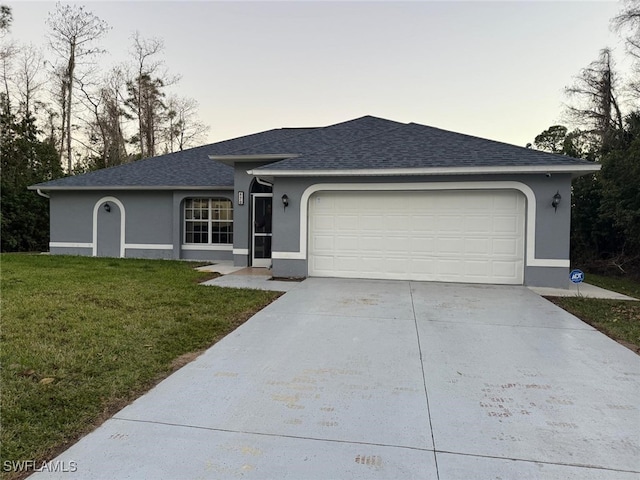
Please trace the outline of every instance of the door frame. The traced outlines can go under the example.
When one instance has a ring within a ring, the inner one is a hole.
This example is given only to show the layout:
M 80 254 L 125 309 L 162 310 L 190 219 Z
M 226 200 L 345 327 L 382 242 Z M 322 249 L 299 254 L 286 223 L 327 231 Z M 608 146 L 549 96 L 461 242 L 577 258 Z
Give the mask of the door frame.
M 253 193 L 251 196 L 251 233 L 250 243 L 251 247 L 251 267 L 269 268 L 272 263 L 272 257 L 266 258 L 255 258 L 255 241 L 256 237 L 272 237 L 272 232 L 269 233 L 257 232 L 255 227 L 256 223 L 256 211 L 255 206 L 256 198 L 270 198 L 272 211 L 273 213 L 273 193 Z M 273 221 L 272 223 L 272 231 L 273 229 Z

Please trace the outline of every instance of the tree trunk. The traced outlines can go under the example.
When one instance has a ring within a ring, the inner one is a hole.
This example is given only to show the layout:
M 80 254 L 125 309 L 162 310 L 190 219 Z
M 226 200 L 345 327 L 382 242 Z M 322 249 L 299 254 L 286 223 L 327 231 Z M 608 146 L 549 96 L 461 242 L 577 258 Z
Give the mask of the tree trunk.
M 67 137 L 67 151 L 68 173 L 71 174 L 73 164 L 72 160 L 71 129 L 71 114 L 72 98 L 73 84 L 75 65 L 75 53 L 76 45 L 74 40 L 70 45 L 70 53 L 67 74 L 68 83 L 67 98 L 67 117 L 66 121 Z

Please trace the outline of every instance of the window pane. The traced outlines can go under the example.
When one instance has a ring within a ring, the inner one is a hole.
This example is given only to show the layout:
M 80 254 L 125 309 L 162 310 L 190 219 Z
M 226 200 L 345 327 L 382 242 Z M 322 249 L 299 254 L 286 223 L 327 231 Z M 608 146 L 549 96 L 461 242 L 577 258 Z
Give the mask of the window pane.
M 184 201 L 184 217 L 185 243 L 233 244 L 233 204 L 231 200 L 220 198 L 191 198 Z

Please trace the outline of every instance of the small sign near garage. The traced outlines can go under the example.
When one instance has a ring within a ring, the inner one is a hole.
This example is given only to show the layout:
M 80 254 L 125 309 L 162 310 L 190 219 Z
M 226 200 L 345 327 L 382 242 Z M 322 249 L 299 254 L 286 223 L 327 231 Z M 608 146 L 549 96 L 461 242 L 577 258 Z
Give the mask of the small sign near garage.
M 570 272 L 570 279 L 573 283 L 578 284 L 583 282 L 585 277 L 584 272 L 578 269 L 575 269 Z

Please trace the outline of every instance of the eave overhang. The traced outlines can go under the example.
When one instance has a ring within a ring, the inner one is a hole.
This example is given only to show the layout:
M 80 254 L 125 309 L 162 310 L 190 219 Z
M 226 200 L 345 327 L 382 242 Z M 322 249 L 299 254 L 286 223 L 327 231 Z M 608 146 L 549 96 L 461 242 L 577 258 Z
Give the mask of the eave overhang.
M 505 174 L 571 174 L 573 178 L 599 171 L 602 165 L 595 164 L 542 166 L 511 166 L 449 167 L 398 168 L 364 169 L 316 169 L 294 170 L 259 168 L 246 171 L 249 175 L 265 177 L 302 177 L 315 176 L 338 177 L 365 176 L 415 176 L 470 175 Z

